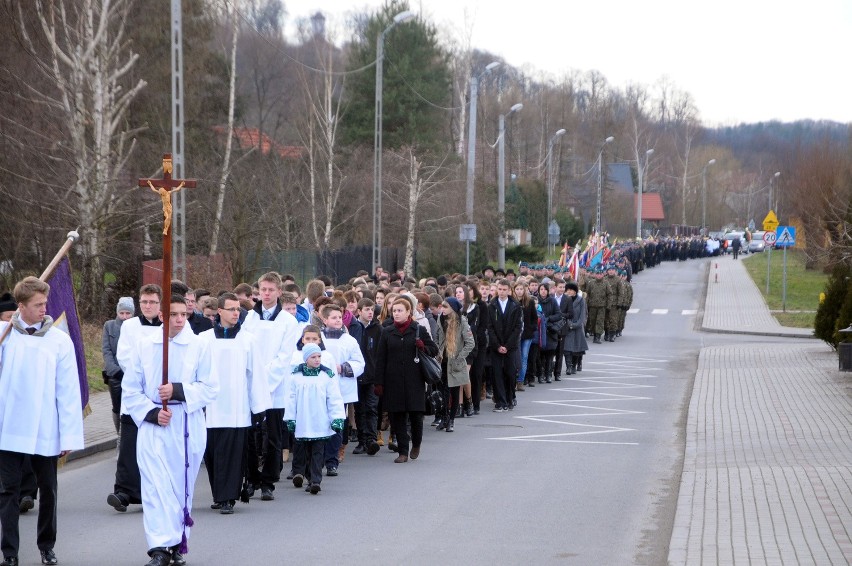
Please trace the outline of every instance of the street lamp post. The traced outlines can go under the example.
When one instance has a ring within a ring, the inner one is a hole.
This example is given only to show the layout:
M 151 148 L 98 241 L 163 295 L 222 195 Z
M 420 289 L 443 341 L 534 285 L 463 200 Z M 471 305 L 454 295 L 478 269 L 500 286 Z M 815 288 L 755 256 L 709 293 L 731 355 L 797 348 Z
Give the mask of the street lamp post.
M 549 228 L 551 223 L 553 212 L 554 173 L 553 169 L 552 160 L 553 147 L 558 139 L 567 132 L 564 128 L 558 130 L 551 138 L 548 145 L 547 160 L 548 190 L 547 215 L 547 228 Z
M 381 242 L 382 238 L 381 229 L 382 199 L 382 100 L 384 44 L 385 36 L 398 24 L 412 19 L 416 14 L 411 11 L 403 11 L 394 16 L 393 21 L 377 38 L 375 105 L 374 146 L 374 193 L 372 270 L 374 274 L 376 267 L 380 265 Z
M 609 136 L 604 141 L 600 148 L 598 158 L 598 186 L 596 208 L 596 214 L 595 229 L 597 234 L 599 234 L 601 230 L 601 216 L 602 198 L 603 178 L 602 155 L 604 149 L 606 145 L 614 141 L 614 136 Z
M 711 158 L 704 167 L 702 173 L 702 235 L 707 237 L 706 210 L 706 193 L 707 189 L 706 184 L 706 175 L 707 167 L 711 165 L 715 164 L 716 160 Z
M 508 114 L 500 114 L 498 121 L 498 227 L 499 231 L 498 236 L 498 267 L 505 270 L 505 164 L 505 118 L 515 112 L 519 111 L 523 108 L 523 104 L 518 103 L 512 106 Z
M 636 233 L 637 240 L 642 238 L 642 219 L 644 178 L 644 173 L 647 168 L 649 158 L 654 152 L 654 148 L 646 150 L 645 155 L 644 167 L 640 158 L 638 165 L 638 179 L 639 183 L 637 205 Z
M 770 178 L 769 191 L 768 208 L 770 212 L 774 209 L 773 204 L 773 185 L 774 179 L 780 177 L 781 173 L 780 171 L 774 173 L 774 175 Z M 777 216 L 777 211 L 776 214 Z
M 482 73 L 478 76 L 474 75 L 471 79 L 470 92 L 469 126 L 468 141 L 467 178 L 466 211 L 467 224 L 473 224 L 474 188 L 475 157 L 476 135 L 477 104 L 479 80 L 492 70 L 501 64 L 495 61 L 487 65 Z M 466 274 L 470 274 L 470 240 L 466 240 Z

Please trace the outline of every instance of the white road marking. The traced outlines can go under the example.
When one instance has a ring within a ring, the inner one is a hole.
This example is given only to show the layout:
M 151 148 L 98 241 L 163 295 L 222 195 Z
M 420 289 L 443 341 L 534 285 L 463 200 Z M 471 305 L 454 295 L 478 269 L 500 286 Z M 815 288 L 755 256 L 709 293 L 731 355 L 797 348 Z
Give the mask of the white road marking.
M 653 309 L 652 312 L 652 314 L 657 315 L 664 315 L 668 313 L 668 309 Z
M 696 315 L 698 311 L 694 309 L 685 309 L 687 310 L 683 310 L 681 314 L 684 315 L 690 316 L 691 315 Z
M 627 311 L 628 314 L 635 314 L 639 313 L 639 309 L 637 308 L 632 308 Z

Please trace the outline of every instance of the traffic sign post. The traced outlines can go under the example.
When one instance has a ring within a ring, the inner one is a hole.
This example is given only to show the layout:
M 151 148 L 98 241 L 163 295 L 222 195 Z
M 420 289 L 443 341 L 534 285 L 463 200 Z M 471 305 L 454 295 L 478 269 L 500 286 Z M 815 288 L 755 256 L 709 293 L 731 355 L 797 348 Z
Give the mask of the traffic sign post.
M 460 241 L 464 241 L 466 244 L 466 275 L 470 275 L 470 243 L 471 241 L 475 242 L 477 235 L 477 224 L 462 224 L 460 227 L 459 237 Z
M 766 246 L 768 246 L 767 253 L 767 265 L 766 288 L 766 294 L 768 297 L 770 286 L 771 262 L 771 253 L 776 241 L 776 232 L 768 230 L 764 232 L 763 239 Z M 767 222 L 764 219 L 764 228 Z
M 795 246 L 796 228 L 789 226 L 778 226 L 776 230 L 776 246 L 783 247 L 783 267 L 782 290 L 782 311 L 786 313 L 786 299 L 787 277 L 787 248 Z
M 762 222 L 764 231 L 775 231 L 780 224 L 778 219 L 774 211 L 770 210 L 767 215 Z

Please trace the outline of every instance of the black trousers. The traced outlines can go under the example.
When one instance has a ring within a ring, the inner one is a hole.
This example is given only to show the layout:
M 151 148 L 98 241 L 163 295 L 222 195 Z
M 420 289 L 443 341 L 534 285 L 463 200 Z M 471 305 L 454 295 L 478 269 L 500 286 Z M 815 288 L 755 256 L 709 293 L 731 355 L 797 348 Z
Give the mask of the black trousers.
M 284 447 L 284 440 L 286 429 L 284 422 L 284 408 L 274 408 L 267 411 L 267 433 L 266 442 L 264 448 L 264 465 L 261 471 L 261 486 L 274 489 L 274 483 L 280 480 L 280 474 L 283 464 L 283 458 L 282 451 Z
M 122 414 L 120 418 L 121 423 L 120 432 L 120 444 L 115 476 L 114 493 L 120 492 L 126 494 L 131 504 L 141 504 L 141 479 L 136 454 L 138 428 L 130 415 Z
M 33 471 L 29 455 L 26 455 L 22 468 L 22 475 L 20 491 L 20 497 L 22 498 L 26 496 L 32 497 L 34 500 L 37 496 L 38 491 L 37 480 L 35 474 Z
M 563 336 L 559 336 L 557 341 L 557 345 L 555 361 L 554 373 L 554 377 L 561 377 L 562 373 L 562 354 L 564 345 L 565 337 Z
M 246 456 L 246 444 L 249 427 L 238 428 L 208 428 L 207 433 L 207 443 L 204 458 L 214 502 L 236 501 L 239 497 L 245 472 Z
M 317 440 L 296 440 L 293 455 L 293 470 L 294 474 L 300 474 L 307 478 L 310 484 L 320 484 L 322 480 L 322 469 L 324 458 L 326 439 L 319 439 Z
M 423 412 L 391 412 L 390 419 L 392 431 L 396 436 L 399 454 L 408 456 L 410 444 L 417 447 L 421 446 L 423 434 Z M 408 425 L 409 419 L 411 424 L 411 433 L 409 437 Z
M 481 394 L 481 389 L 485 372 L 485 363 L 488 353 L 483 345 L 479 347 L 477 353 L 472 362 L 471 368 L 469 373 L 471 386 L 471 397 L 474 410 L 480 410 Z
M 120 413 L 121 398 L 122 392 L 122 386 L 123 372 L 114 376 L 110 376 L 108 380 L 108 385 L 112 407 L 112 412 L 116 414 Z
M 506 408 L 511 404 L 514 397 L 515 381 L 516 381 L 519 369 L 516 362 L 518 352 L 516 348 L 515 350 L 510 350 L 505 354 L 500 354 L 496 352 L 492 352 L 491 357 L 493 376 L 493 397 L 495 404 Z
M 364 384 L 358 383 L 358 396 L 359 400 L 355 406 L 356 421 L 358 434 L 359 443 L 366 447 L 371 443 L 376 441 L 377 436 L 378 412 L 377 414 L 378 399 L 373 390 L 373 384 Z
M 0 549 L 4 557 L 17 556 L 20 544 L 19 525 L 19 504 L 22 474 L 25 460 L 29 459 L 40 494 L 37 525 L 37 545 L 40 550 L 52 549 L 55 545 L 57 533 L 57 456 L 30 455 L 8 451 L 0 451 L 0 523 L 2 530 L 0 537 Z

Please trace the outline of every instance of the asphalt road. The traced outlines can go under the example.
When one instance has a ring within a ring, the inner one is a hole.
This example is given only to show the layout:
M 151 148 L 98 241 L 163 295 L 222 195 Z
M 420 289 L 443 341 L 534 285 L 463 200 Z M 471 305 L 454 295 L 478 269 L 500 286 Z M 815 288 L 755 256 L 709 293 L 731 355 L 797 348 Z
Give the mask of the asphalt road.
M 665 564 L 674 513 L 683 452 L 683 428 L 700 346 L 749 339 L 694 332 L 703 302 L 706 260 L 663 264 L 634 278 L 634 312 L 628 314 L 625 335 L 614 344 L 591 345 L 582 374 L 521 392 L 515 412 L 491 413 L 491 402 L 484 402 L 481 416 L 456 420 L 455 433 L 438 432 L 427 426 L 421 457 L 404 465 L 392 464 L 393 455 L 383 448 L 376 457 L 347 455 L 337 478 L 324 478 L 322 494 L 313 497 L 282 479 L 271 502 L 238 503 L 235 515 L 223 516 L 209 509 L 211 498 L 204 468 L 199 475 L 193 515 L 195 521 L 187 557 L 190 564 L 200 565 L 305 563 L 328 564 Z M 56 549 L 61 564 L 143 565 L 147 560 L 140 506 L 120 515 L 106 505 L 105 498 L 112 488 L 115 460 L 111 452 L 70 464 L 60 472 L 59 540 Z M 39 564 L 35 538 L 35 511 L 22 517 L 22 564 Z

